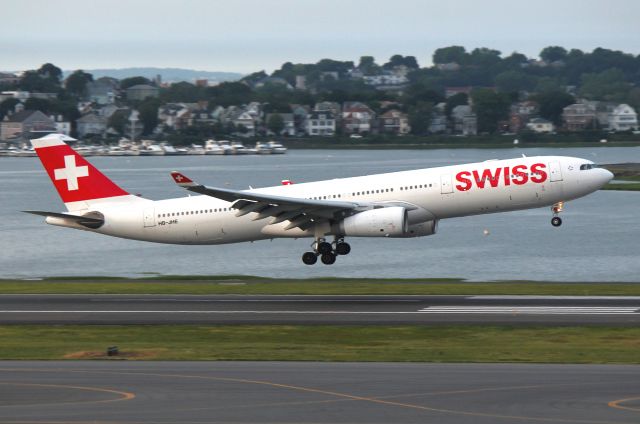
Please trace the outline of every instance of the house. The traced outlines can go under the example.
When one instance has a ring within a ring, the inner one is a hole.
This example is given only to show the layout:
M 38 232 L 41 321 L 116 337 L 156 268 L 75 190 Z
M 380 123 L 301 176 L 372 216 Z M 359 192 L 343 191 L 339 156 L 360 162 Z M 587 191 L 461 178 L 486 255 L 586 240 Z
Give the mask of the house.
M 538 113 L 539 107 L 538 103 L 533 101 L 528 100 L 512 104 L 510 108 L 510 113 L 508 125 L 510 132 L 515 133 L 519 132 L 526 128 L 530 119 Z
M 51 116 L 50 118 L 53 122 L 54 120 L 55 128 L 55 132 L 60 134 L 64 134 L 65 135 L 70 136 L 71 130 L 71 122 L 67 121 L 65 121 L 63 116 L 62 115 L 58 115 L 56 116 Z
M 115 103 L 115 99 L 118 91 L 118 81 L 112 78 L 104 77 L 91 82 L 87 83 L 86 88 L 86 93 L 85 100 L 101 105 L 106 105 Z
M 102 136 L 106 132 L 107 128 L 107 119 L 94 113 L 90 113 L 83 116 L 76 121 L 77 127 L 77 132 L 79 137 L 84 137 L 92 135 L 98 135 Z
M 616 131 L 625 131 L 638 129 L 638 123 L 637 114 L 633 108 L 626 104 L 620 104 L 610 113 L 608 122 L 609 130 Z
M 307 126 L 307 119 L 310 112 L 309 106 L 296 104 L 291 104 L 290 107 L 292 113 L 294 117 L 294 123 L 296 130 L 296 134 L 305 134 Z
M 380 75 L 363 76 L 363 80 L 365 84 L 373 87 L 377 90 L 386 91 L 393 91 L 402 92 L 407 86 L 409 82 L 408 78 L 403 75 L 397 75 L 390 71 L 386 71 Z
M 375 115 L 372 109 L 360 102 L 345 102 L 342 113 L 342 127 L 345 134 L 367 134 L 372 132 Z
M 477 116 L 472 110 L 471 106 L 467 105 L 460 105 L 452 108 L 451 116 L 453 123 L 453 129 L 455 134 L 470 135 L 477 135 Z
M 15 139 L 20 139 L 25 140 L 45 135 L 56 131 L 56 127 L 53 120 L 40 111 L 34 110 L 21 110 L 11 114 L 6 115 L 0 125 L 0 139 L 4 140 Z
M 447 117 L 445 113 L 446 103 L 442 102 L 436 105 L 433 110 L 431 115 L 431 119 L 429 127 L 429 132 L 433 134 L 441 134 L 447 132 Z
M 329 111 L 313 111 L 308 115 L 306 123 L 307 123 L 306 131 L 309 136 L 333 136 L 336 131 L 336 121 L 334 115 Z
M 141 101 L 149 97 L 159 97 L 159 89 L 153 86 L 145 84 L 139 84 L 130 87 L 126 89 L 126 96 L 128 100 L 137 100 Z
M 562 115 L 565 128 L 570 131 L 579 131 L 587 129 L 595 129 L 597 125 L 596 107 L 592 104 L 586 103 L 577 103 L 564 107 Z
M 186 128 L 190 125 L 192 116 L 191 115 L 191 111 L 186 103 L 169 103 L 158 108 L 158 121 L 159 125 L 173 130 L 181 130 Z
M 266 115 L 265 123 L 269 124 L 270 120 L 273 115 L 280 115 L 283 120 L 284 126 L 282 130 L 279 134 L 274 134 L 277 135 L 281 135 L 296 136 L 296 131 L 295 122 L 293 113 L 270 113 Z M 271 131 L 268 130 L 269 135 L 274 135 Z
M 251 113 L 247 111 L 243 111 L 232 120 L 233 123 L 237 129 L 239 134 L 243 136 L 252 137 L 256 135 L 256 121 Z
M 552 122 L 542 118 L 533 118 L 526 124 L 526 128 L 531 131 L 538 133 L 552 133 L 554 130 L 554 126 Z
M 409 123 L 408 115 L 396 109 L 392 109 L 382 114 L 378 119 L 379 121 L 379 131 L 383 133 L 400 135 L 404 135 L 409 133 L 411 129 Z

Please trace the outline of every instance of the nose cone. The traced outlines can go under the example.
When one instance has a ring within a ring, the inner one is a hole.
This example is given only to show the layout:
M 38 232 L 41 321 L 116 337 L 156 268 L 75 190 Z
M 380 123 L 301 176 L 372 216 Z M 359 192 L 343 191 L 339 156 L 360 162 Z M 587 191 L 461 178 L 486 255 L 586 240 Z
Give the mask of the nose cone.
M 605 168 L 602 168 L 598 169 L 599 173 L 598 178 L 601 186 L 603 186 L 609 182 L 614 178 L 614 174 L 608 170 L 604 169 Z

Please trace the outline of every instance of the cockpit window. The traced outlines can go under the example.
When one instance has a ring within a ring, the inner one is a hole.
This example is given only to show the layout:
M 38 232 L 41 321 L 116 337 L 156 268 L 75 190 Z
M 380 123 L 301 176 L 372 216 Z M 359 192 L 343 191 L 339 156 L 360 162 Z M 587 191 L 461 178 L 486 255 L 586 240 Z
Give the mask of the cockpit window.
M 588 170 L 598 168 L 598 165 L 594 164 L 583 164 L 580 166 L 580 170 Z

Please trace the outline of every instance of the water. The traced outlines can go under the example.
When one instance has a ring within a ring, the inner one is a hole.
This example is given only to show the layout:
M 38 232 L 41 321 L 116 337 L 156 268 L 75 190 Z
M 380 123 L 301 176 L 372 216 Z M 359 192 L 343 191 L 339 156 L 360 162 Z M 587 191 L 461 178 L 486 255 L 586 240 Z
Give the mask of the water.
M 438 235 L 414 239 L 379 239 L 349 238 L 353 251 L 348 257 L 339 257 L 335 265 L 303 266 L 300 257 L 309 247 L 312 239 L 284 239 L 220 246 L 175 246 L 125 240 L 47 225 L 39 217 L 19 212 L 28 209 L 59 211 L 63 206 L 37 158 L 0 158 L 0 277 L 38 278 L 46 276 L 81 275 L 143 276 L 148 273 L 169 274 L 245 274 L 275 277 L 456 277 L 477 280 L 525 279 L 559 281 L 640 281 L 639 225 L 640 192 L 599 192 L 566 204 L 561 229 L 550 226 L 551 213 L 548 208 L 440 221 Z M 241 188 L 277 185 L 283 178 L 301 182 L 504 158 L 545 154 L 583 157 L 599 163 L 640 162 L 640 148 L 597 147 L 568 149 L 475 149 L 340 151 L 334 150 L 293 150 L 286 155 L 225 157 L 210 156 L 148 157 L 97 157 L 88 159 L 126 190 L 154 199 L 185 196 L 186 192 L 175 185 L 168 174 L 173 170 L 178 170 L 208 185 Z

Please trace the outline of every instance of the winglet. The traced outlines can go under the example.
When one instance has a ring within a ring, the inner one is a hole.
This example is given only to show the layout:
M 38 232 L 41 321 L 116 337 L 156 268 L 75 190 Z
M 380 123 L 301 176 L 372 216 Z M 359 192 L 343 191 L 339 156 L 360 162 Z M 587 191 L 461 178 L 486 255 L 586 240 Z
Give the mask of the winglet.
M 178 185 L 185 188 L 193 187 L 199 185 L 184 175 L 176 171 L 174 171 L 170 173 L 172 177 L 176 183 Z

